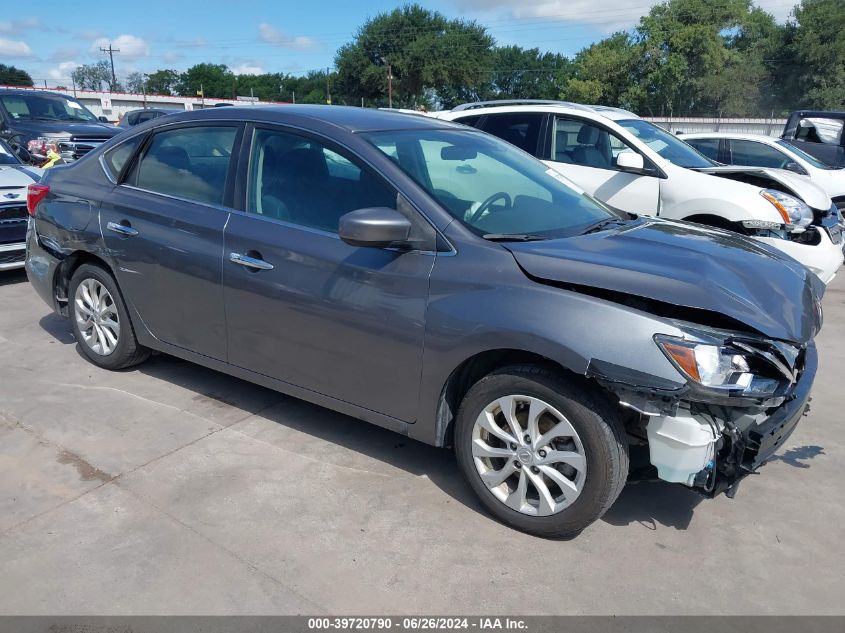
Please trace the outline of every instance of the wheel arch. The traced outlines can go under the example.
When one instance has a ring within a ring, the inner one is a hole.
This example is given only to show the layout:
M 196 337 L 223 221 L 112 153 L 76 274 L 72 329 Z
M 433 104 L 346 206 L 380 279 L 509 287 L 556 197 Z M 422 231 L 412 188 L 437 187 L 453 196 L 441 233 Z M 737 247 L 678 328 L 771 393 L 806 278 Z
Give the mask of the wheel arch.
M 68 256 L 64 258 L 56 270 L 53 282 L 53 294 L 58 311 L 63 316 L 68 316 L 68 290 L 71 278 L 76 270 L 84 264 L 93 264 L 101 267 L 116 278 L 111 267 L 105 260 L 98 256 L 87 251 L 83 251 L 79 250 L 72 253 Z
M 442 388 L 437 407 L 435 437 L 435 446 L 451 446 L 454 429 L 454 424 L 460 404 L 469 389 L 482 378 L 497 370 L 510 365 L 521 364 L 534 365 L 587 381 L 586 376 L 580 375 L 556 361 L 539 353 L 517 348 L 500 348 L 478 352 L 463 361 L 451 372 Z

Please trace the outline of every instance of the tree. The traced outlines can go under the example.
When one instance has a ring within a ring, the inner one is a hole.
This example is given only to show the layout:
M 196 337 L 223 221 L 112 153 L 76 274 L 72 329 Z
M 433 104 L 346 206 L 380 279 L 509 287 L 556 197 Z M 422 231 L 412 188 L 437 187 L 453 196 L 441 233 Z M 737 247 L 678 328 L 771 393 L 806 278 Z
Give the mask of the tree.
M 640 99 L 635 89 L 637 71 L 643 55 L 643 48 L 634 42 L 627 33 L 619 32 L 584 49 L 576 55 L 571 75 L 564 85 L 560 97 L 574 102 L 627 107 L 635 107 Z
M 341 47 L 334 58 L 337 71 L 337 92 L 354 104 L 362 97 L 381 106 L 388 102 L 388 68 L 392 74 L 394 106 L 412 106 L 424 104 L 431 99 L 440 100 L 447 108 L 456 101 L 476 97 L 490 81 L 490 66 L 494 41 L 485 28 L 472 21 L 450 20 L 439 13 L 428 10 L 415 3 L 369 19 L 357 32 L 354 41 Z
M 193 66 L 181 74 L 176 89 L 177 93 L 182 96 L 197 96 L 201 88 L 205 97 L 214 98 L 232 98 L 235 87 L 235 76 L 226 65 L 220 64 L 201 63 Z
M 172 95 L 176 94 L 180 79 L 180 75 L 178 71 L 171 69 L 162 69 L 149 74 L 147 78 L 147 92 L 151 94 Z
M 141 93 L 146 91 L 145 77 L 143 73 L 135 71 L 129 74 L 125 81 L 125 85 L 127 92 L 134 93 Z
M 794 23 L 791 27 L 791 51 L 798 63 L 797 73 L 801 107 L 827 109 L 842 109 L 845 102 L 845 2 L 841 0 L 803 0 L 794 10 Z
M 76 67 L 71 74 L 73 80 L 77 88 L 97 91 L 102 90 L 103 84 L 110 87 L 111 81 L 111 68 L 108 61 L 102 60 L 92 64 L 87 64 Z
M 549 52 L 543 53 L 538 48 L 524 49 L 518 46 L 496 47 L 493 52 L 490 85 L 491 97 L 501 99 L 555 99 L 559 97 L 560 85 L 566 82 L 573 72 L 572 62 L 563 55 Z
M 10 65 L 0 64 L 0 85 L 17 86 L 33 86 L 34 84 L 30 75 L 25 71 Z

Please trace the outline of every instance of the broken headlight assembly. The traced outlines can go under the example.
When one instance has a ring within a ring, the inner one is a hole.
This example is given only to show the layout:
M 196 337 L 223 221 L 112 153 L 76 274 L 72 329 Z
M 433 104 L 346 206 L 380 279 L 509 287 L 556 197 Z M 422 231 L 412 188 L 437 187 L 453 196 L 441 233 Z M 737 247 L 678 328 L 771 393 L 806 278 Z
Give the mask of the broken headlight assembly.
M 654 340 L 670 361 L 693 385 L 720 396 L 762 399 L 773 398 L 783 394 L 784 389 L 795 381 L 794 371 L 771 350 L 737 340 L 730 339 L 722 343 L 699 342 L 666 335 L 655 335 Z

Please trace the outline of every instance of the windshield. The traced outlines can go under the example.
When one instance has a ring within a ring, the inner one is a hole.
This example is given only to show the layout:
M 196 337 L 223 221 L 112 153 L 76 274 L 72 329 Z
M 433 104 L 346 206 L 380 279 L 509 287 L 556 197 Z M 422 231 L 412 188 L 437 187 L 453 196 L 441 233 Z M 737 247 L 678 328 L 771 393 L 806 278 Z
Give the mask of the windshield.
M 840 167 L 834 167 L 823 163 L 803 150 L 792 144 L 786 141 L 778 139 L 775 142 L 789 151 L 793 153 L 814 167 L 819 169 L 828 170 L 843 169 Z
M 8 145 L 0 138 L 0 165 L 17 165 L 21 163 Z
M 372 133 L 366 136 L 369 142 L 397 163 L 400 168 L 439 202 L 441 206 L 475 233 L 492 239 L 506 237 L 554 238 L 575 235 L 604 220 L 622 217 L 576 188 L 571 182 L 539 161 L 492 136 L 477 132 L 450 130 L 405 130 Z
M 0 96 L 0 101 L 13 120 L 32 120 L 74 122 L 80 122 L 99 121 L 95 116 L 77 101 L 60 95 L 30 94 L 15 93 Z
M 617 120 L 619 125 L 639 139 L 662 157 L 676 165 L 687 168 L 703 168 L 715 166 L 717 163 L 708 158 L 689 145 L 672 134 L 653 124 L 641 119 Z

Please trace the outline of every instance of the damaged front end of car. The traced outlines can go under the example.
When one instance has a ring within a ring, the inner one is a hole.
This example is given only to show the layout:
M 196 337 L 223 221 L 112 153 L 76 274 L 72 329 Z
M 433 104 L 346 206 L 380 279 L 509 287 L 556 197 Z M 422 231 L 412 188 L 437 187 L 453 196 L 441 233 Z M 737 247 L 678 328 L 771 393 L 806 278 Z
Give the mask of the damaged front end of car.
M 635 384 L 624 375 L 598 362 L 591 363 L 588 374 L 617 397 L 621 406 L 630 410 L 628 429 L 632 446 L 648 447 L 648 463 L 632 470 L 635 478 L 655 477 L 668 482 L 679 483 L 711 497 L 724 492 L 732 498 L 740 480 L 758 469 L 781 447 L 809 409 L 810 393 L 817 367 L 817 354 L 813 341 L 800 345 L 767 339 L 744 332 L 729 332 L 687 323 L 676 323 L 685 336 L 654 335 L 655 343 L 687 381 L 683 386 Z

